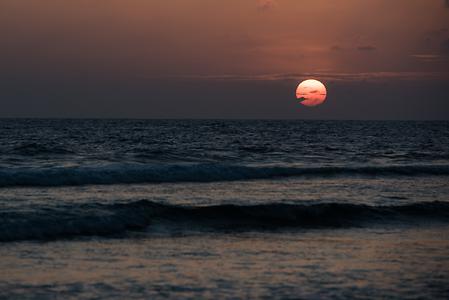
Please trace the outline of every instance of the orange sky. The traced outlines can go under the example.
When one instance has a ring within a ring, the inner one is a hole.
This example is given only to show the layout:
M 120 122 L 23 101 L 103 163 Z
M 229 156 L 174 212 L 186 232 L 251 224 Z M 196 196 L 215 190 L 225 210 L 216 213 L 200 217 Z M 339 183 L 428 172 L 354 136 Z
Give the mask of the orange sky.
M 162 1 L 128 0 L 89 1 L 29 0 L 3 0 L 0 5 L 0 36 L 3 44 L 9 48 L 1 50 L 2 58 L 8 57 L 9 63 L 25 64 L 64 65 L 66 69 L 87 68 L 127 71 L 153 75 L 160 73 L 198 75 L 295 73 L 308 72 L 363 72 L 444 71 L 448 70 L 448 49 L 442 49 L 444 41 L 449 38 L 449 8 L 445 8 L 442 0 L 374 0 L 370 1 L 348 0 L 339 1 L 317 0 L 242 1 L 178 0 Z
M 131 82 L 170 77 L 196 79 L 292 81 L 296 82 L 309 77 L 321 79 L 328 83 L 335 81 L 410 79 L 430 79 L 447 80 L 449 73 L 449 6 L 445 0 L 343 0 L 339 1 L 325 0 L 169 0 L 165 1 L 151 0 L 81 0 L 71 1 L 49 0 L 1 0 L 0 5 L 0 80 L 11 80 L 12 84 L 4 84 L 15 96 L 21 85 L 30 86 L 29 82 L 44 80 L 50 85 L 63 85 L 80 77 L 85 90 L 96 90 L 100 82 Z M 62 78 L 67 78 L 67 82 L 54 83 Z M 38 87 L 42 91 L 48 87 Z M 237 89 L 235 96 L 241 95 Z

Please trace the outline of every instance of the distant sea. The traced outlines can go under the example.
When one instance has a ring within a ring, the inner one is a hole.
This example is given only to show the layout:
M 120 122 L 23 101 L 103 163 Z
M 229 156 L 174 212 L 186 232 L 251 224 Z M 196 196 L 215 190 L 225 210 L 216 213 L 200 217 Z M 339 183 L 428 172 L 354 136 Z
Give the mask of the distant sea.
M 449 122 L 377 121 L 163 120 L 92 120 L 2 119 L 0 123 L 0 299 L 78 299 L 82 298 L 129 299 L 140 298 L 207 299 L 346 299 L 350 298 L 445 299 L 449 298 Z

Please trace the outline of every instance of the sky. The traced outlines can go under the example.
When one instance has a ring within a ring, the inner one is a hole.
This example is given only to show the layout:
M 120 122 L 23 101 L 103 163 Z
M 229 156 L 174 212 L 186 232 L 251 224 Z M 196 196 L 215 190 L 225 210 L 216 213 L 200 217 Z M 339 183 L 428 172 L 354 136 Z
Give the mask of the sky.
M 258 118 L 283 119 L 379 119 L 449 120 L 449 0 L 239 0 L 81 0 L 71 1 L 49 0 L 1 0 L 0 5 L 0 117 L 113 118 Z M 297 102 L 295 95 L 297 83 L 309 78 L 318 79 L 326 85 L 328 98 L 322 105 L 307 108 Z

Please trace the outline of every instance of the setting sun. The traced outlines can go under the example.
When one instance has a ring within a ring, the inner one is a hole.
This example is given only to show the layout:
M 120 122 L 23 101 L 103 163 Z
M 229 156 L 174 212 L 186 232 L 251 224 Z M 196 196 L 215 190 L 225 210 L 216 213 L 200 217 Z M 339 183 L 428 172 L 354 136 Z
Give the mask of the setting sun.
M 327 94 L 326 88 L 325 88 L 324 84 L 317 80 L 311 79 L 307 79 L 309 80 L 302 81 L 298 86 L 296 90 L 296 97 L 300 102 L 302 104 L 306 106 L 316 106 L 321 104 L 325 101 Z

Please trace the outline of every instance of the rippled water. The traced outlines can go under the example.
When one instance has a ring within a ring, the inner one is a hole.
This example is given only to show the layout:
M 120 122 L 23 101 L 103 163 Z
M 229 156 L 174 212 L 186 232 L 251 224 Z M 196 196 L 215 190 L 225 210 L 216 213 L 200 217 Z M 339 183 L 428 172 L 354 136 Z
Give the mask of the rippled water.
M 0 270 L 0 298 L 92 298 L 96 297 L 113 298 L 345 298 L 349 297 L 386 298 L 445 298 L 449 293 L 449 154 L 449 122 L 302 121 L 142 120 L 0 120 Z

